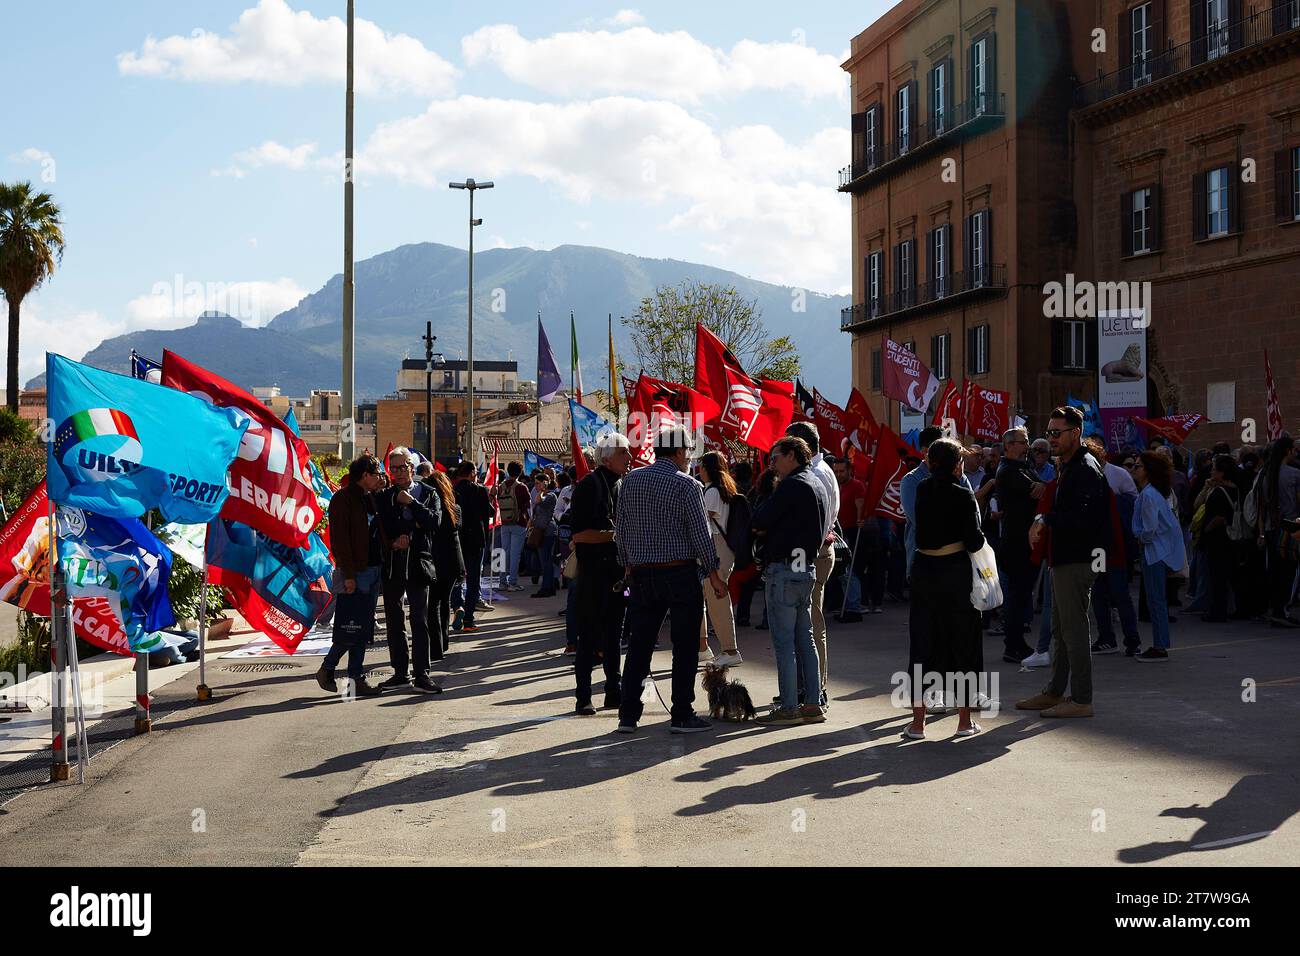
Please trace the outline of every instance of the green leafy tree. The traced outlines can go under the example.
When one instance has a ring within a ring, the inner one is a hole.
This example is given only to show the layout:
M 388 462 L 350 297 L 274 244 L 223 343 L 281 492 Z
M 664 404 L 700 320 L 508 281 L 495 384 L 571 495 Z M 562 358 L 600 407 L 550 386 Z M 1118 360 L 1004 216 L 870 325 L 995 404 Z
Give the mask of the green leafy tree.
M 20 307 L 23 299 L 52 275 L 64 251 L 61 211 L 48 193 L 34 191 L 30 182 L 0 184 L 0 291 L 8 303 L 8 346 L 6 372 L 6 405 L 15 414 L 18 408 Z
M 789 381 L 799 374 L 800 363 L 793 341 L 787 336 L 772 337 L 764 324 L 756 300 L 747 300 L 733 287 L 686 280 L 678 286 L 661 286 L 642 300 L 636 312 L 622 321 L 628 329 L 640 367 L 653 377 L 690 384 L 693 380 L 695 361 L 695 324 L 699 322 L 726 343 L 752 377 Z

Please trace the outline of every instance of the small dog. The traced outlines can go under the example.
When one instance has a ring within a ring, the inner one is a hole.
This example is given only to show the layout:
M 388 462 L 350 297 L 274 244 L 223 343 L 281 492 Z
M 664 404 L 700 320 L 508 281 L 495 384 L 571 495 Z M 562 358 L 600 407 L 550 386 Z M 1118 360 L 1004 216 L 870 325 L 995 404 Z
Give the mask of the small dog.
M 715 719 L 738 722 L 755 719 L 756 713 L 750 695 L 744 685 L 735 680 L 728 680 L 727 673 L 729 668 L 707 664 L 704 670 L 702 685 L 707 694 L 711 718 Z

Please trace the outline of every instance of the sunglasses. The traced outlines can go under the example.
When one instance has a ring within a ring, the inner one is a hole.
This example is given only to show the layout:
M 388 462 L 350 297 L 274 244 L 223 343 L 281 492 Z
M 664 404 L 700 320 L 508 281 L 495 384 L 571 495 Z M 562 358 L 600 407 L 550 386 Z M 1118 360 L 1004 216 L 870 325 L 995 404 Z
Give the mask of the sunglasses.
M 1058 438 L 1069 431 L 1078 430 L 1077 427 L 1070 427 L 1066 429 L 1059 429 L 1049 428 L 1045 433 L 1048 438 Z

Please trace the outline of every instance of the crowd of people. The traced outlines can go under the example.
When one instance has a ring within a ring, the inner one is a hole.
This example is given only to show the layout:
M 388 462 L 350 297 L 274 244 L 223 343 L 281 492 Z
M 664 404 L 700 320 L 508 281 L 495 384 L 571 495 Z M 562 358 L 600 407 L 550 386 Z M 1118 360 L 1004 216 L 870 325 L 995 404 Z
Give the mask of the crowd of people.
M 619 711 L 618 732 L 633 733 L 642 717 L 643 687 L 666 618 L 672 659 L 670 730 L 682 734 L 710 729 L 694 709 L 697 668 L 742 665 L 741 630 L 751 627 L 769 631 L 780 691 L 759 722 L 780 727 L 826 720 L 829 619 L 848 625 L 882 612 L 886 597 L 910 603 L 908 674 L 983 674 L 985 633 L 1002 636 L 1004 662 L 1048 671 L 1043 691 L 1015 705 L 1051 717 L 1093 716 L 1092 656 L 1120 651 L 1142 663 L 1169 661 L 1176 608 L 1200 613 L 1206 622 L 1265 621 L 1275 627 L 1300 627 L 1288 610 L 1296 597 L 1300 474 L 1293 441 L 1285 435 L 1261 448 L 1219 446 L 1190 455 L 1160 439 L 1110 455 L 1085 433 L 1081 412 L 1065 405 L 1053 411 L 1043 437 L 1012 427 L 996 446 L 962 446 L 935 427 L 925 428 L 898 491 L 905 522 L 880 516 L 852 462 L 826 453 L 812 422 L 795 421 L 765 456 L 731 462 L 715 450 L 697 456 L 692 432 L 665 427 L 654 440 L 654 464 L 634 469 L 627 438 L 608 433 L 589 452 L 587 475 L 552 466 L 527 475 L 516 461 L 489 491 L 470 462 L 458 465 L 449 477 L 400 447 L 383 463 L 371 456 L 358 457 L 328 511 L 335 564 L 333 644 L 316 678 L 324 690 L 337 691 L 334 672 L 346 654 L 351 693 L 369 697 L 395 687 L 440 694 L 430 670 L 448 650 L 453 632 L 475 632 L 477 616 L 493 608 L 481 592 L 485 573 L 505 593 L 525 590 L 519 578 L 531 576 L 539 599 L 564 591 L 565 655 L 573 659 L 575 713 L 594 716 L 593 673 L 603 671 L 602 707 Z M 911 685 L 913 719 L 903 736 L 923 739 L 927 713 L 956 707 L 958 737 L 981 732 L 975 715 L 993 704 L 972 682 L 947 683 L 950 698 L 923 690 L 918 680 Z M 1003 599 L 999 608 L 978 611 L 971 599 L 971 556 L 992 550 Z M 361 673 L 381 596 L 393 675 L 372 688 Z M 752 599 L 763 589 L 762 620 L 751 626 Z M 1150 624 L 1146 649 L 1139 625 Z

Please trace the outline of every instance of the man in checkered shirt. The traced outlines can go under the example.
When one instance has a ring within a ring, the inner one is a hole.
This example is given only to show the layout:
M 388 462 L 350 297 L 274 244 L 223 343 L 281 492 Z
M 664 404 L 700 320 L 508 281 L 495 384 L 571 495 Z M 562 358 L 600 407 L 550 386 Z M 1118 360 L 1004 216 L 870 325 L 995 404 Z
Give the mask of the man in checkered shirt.
M 719 561 L 710 536 L 700 484 L 685 472 L 693 442 L 688 431 L 680 427 L 662 430 L 655 439 L 655 464 L 632 471 L 622 479 L 614 533 L 618 556 L 630 585 L 631 636 L 624 666 L 618 733 L 633 733 L 642 714 L 641 685 L 649 673 L 654 644 L 666 614 L 671 614 L 672 672 L 671 733 L 691 733 L 711 730 L 711 723 L 696 716 L 693 709 L 699 633 L 704 608 L 702 582 L 706 577 L 717 598 L 728 592 L 718 572 Z

